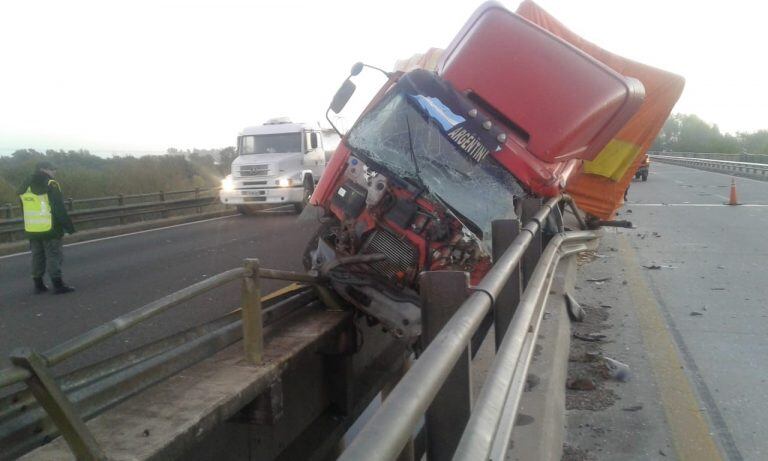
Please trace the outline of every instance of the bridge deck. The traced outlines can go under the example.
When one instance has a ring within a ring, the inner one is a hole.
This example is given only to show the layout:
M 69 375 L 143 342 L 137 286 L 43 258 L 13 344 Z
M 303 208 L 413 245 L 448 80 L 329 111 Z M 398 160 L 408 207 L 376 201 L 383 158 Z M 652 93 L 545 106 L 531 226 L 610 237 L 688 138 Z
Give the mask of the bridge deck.
M 120 460 L 153 459 L 170 459 L 180 456 L 186 447 L 202 439 L 217 424 L 231 417 L 247 403 L 252 401 L 280 376 L 282 372 L 300 355 L 318 348 L 328 337 L 338 332 L 348 317 L 348 313 L 321 311 L 306 308 L 301 309 L 279 323 L 266 328 L 264 362 L 259 365 L 251 365 L 245 361 L 240 341 L 158 385 L 154 386 L 88 422 L 87 425 L 109 459 Z M 65 441 L 60 437 L 52 442 L 24 456 L 24 460 L 74 459 Z

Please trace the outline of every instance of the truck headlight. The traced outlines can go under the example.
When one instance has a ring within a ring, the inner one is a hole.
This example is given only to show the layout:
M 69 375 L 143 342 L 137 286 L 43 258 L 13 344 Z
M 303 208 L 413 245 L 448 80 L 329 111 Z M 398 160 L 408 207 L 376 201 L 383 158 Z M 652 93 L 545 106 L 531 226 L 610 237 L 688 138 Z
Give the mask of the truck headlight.
M 235 183 L 232 179 L 231 176 L 226 176 L 221 182 L 221 189 L 225 192 L 230 192 L 234 190 L 235 188 Z
M 288 178 L 282 178 L 277 181 L 279 187 L 290 187 L 292 184 L 292 180 Z

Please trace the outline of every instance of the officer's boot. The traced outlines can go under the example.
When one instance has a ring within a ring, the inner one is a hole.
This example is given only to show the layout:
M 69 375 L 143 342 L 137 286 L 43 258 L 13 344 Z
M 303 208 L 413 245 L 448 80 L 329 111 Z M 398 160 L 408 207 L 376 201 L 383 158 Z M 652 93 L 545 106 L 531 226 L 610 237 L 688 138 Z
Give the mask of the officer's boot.
M 62 294 L 71 292 L 75 291 L 75 288 L 70 286 L 66 285 L 61 278 L 52 279 L 54 287 L 54 294 Z
M 34 279 L 33 277 L 34 285 L 34 293 L 36 294 L 40 294 L 48 291 L 48 289 L 44 282 L 42 278 L 35 277 Z

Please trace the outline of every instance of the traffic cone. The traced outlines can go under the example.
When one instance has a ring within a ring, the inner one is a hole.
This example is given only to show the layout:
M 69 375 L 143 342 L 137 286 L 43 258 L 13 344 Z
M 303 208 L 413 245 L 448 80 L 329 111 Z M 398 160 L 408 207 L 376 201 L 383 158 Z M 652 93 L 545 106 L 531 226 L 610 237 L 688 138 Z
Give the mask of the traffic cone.
M 732 180 L 730 190 L 730 196 L 729 201 L 726 205 L 740 205 L 740 203 L 738 203 L 736 189 L 735 180 L 733 177 Z

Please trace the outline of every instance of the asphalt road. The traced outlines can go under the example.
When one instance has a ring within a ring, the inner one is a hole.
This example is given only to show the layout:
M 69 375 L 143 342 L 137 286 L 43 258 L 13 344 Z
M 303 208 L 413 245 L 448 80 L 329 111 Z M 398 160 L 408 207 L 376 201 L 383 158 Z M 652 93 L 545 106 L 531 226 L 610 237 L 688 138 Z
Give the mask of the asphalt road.
M 218 273 L 242 265 L 243 258 L 255 257 L 266 267 L 293 270 L 301 270 L 301 254 L 316 226 L 316 221 L 300 218 L 293 214 L 272 213 L 258 216 L 234 216 L 66 246 L 64 250 L 64 280 L 78 288 L 76 292 L 64 295 L 33 295 L 29 272 L 30 258 L 28 254 L 0 257 L 0 367 L 6 366 L 8 352 L 16 347 L 27 346 L 42 351 L 145 304 Z M 240 289 L 239 283 L 232 283 L 190 301 L 146 322 L 135 329 L 122 333 L 87 354 L 73 358 L 63 366 L 67 369 L 135 347 L 140 344 L 223 315 L 239 305 Z M 263 288 L 266 292 L 279 286 L 279 282 L 265 281 Z
M 729 197 L 730 176 L 657 163 L 652 164 L 649 182 L 634 182 L 629 191 L 629 200 L 619 218 L 632 220 L 637 229 L 622 232 L 633 249 L 629 264 L 636 264 L 649 287 L 673 340 L 700 407 L 683 410 L 704 413 L 717 442 L 728 459 L 768 460 L 768 349 L 768 278 L 765 271 L 768 249 L 766 234 L 768 227 L 768 182 L 736 178 L 738 197 L 743 206 L 723 206 Z

